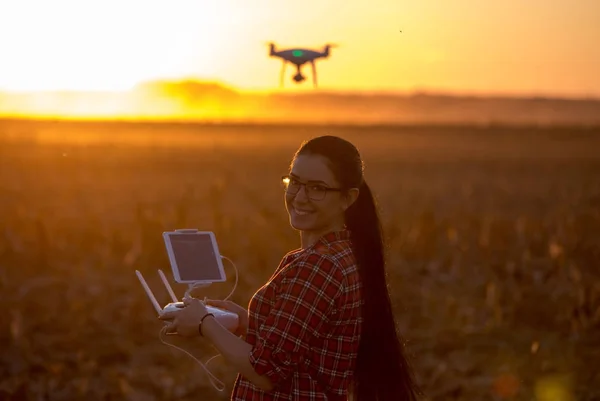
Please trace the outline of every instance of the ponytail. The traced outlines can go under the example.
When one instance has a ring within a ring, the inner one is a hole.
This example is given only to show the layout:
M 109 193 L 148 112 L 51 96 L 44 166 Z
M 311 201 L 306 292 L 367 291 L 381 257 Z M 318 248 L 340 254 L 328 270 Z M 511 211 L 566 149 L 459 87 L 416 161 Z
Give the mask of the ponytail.
M 385 266 L 385 248 L 382 227 L 374 197 L 367 183 L 363 180 L 359 188 L 359 195 L 355 202 L 346 211 L 346 226 L 351 234 L 351 240 L 359 268 L 359 272 L 363 285 L 363 322 L 354 379 L 354 401 L 412 401 L 417 399 L 417 391 L 409 364 L 403 353 L 403 345 L 397 331 L 388 290 Z

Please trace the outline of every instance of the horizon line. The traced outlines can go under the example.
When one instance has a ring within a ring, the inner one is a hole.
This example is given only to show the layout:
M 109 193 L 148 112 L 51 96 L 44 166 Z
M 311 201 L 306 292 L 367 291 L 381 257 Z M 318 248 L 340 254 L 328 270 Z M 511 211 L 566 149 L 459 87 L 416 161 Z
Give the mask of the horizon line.
M 346 89 L 320 88 L 296 91 L 285 88 L 255 89 L 238 87 L 219 80 L 203 80 L 199 78 L 183 77 L 174 79 L 162 78 L 140 81 L 128 89 L 115 90 L 81 89 L 55 89 L 33 90 L 16 90 L 0 87 L 0 95 L 29 95 L 52 94 L 79 94 L 83 95 L 104 94 L 126 95 L 134 93 L 147 85 L 183 85 L 187 84 L 194 85 L 216 86 L 222 89 L 231 91 L 243 96 L 311 96 L 318 95 L 341 96 L 377 96 L 400 97 L 415 97 L 419 96 L 465 98 L 488 99 L 536 99 L 582 101 L 600 101 L 600 94 L 580 94 L 528 92 L 462 90 L 449 90 L 432 88 L 394 89 L 377 88 L 367 89 Z
M 476 128 L 495 128 L 528 129 L 534 128 L 543 129 L 574 129 L 593 130 L 600 129 L 600 123 L 583 124 L 555 123 L 548 124 L 501 121 L 443 121 L 435 122 L 407 121 L 403 122 L 397 121 L 323 121 L 311 120 L 307 121 L 293 120 L 214 119 L 158 117 L 149 118 L 145 117 L 93 117 L 46 115 L 12 115 L 0 113 L 0 124 L 8 122 L 57 123 L 98 124 L 126 124 L 139 125 L 149 124 L 156 125 L 191 125 L 213 127 L 238 127 L 242 126 L 269 127 L 300 127 L 304 126 L 319 127 L 339 127 L 384 128 L 388 127 L 399 128 L 459 128 L 463 127 Z

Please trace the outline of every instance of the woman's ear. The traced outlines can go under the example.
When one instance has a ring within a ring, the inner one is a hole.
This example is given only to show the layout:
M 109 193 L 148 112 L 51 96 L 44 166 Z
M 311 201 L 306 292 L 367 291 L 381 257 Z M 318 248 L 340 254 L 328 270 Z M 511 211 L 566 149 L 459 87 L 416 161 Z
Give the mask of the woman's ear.
M 343 211 L 345 212 L 351 205 L 355 203 L 358 198 L 359 194 L 359 189 L 357 188 L 350 188 L 346 193 L 344 197 L 344 201 L 342 205 Z

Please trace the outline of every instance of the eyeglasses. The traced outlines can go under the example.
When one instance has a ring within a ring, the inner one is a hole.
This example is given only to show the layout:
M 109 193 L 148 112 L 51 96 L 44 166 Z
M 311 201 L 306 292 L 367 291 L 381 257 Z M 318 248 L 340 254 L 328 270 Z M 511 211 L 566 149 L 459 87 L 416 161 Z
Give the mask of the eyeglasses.
M 322 184 L 312 183 L 303 183 L 295 178 L 288 175 L 284 175 L 286 176 L 282 176 L 282 185 L 287 194 L 294 195 L 300 191 L 301 187 L 305 187 L 305 192 L 307 197 L 312 200 L 317 201 L 323 200 L 328 192 L 339 192 L 343 190 L 340 188 L 334 188 L 326 186 Z

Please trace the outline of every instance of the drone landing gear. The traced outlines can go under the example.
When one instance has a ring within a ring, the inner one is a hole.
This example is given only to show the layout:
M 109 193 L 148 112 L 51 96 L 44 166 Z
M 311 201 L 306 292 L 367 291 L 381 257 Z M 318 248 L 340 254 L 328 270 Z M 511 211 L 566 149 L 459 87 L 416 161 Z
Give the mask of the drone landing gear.
M 282 64 L 282 67 L 280 75 L 280 87 L 283 88 L 284 86 L 285 72 L 286 64 L 285 59 Z

